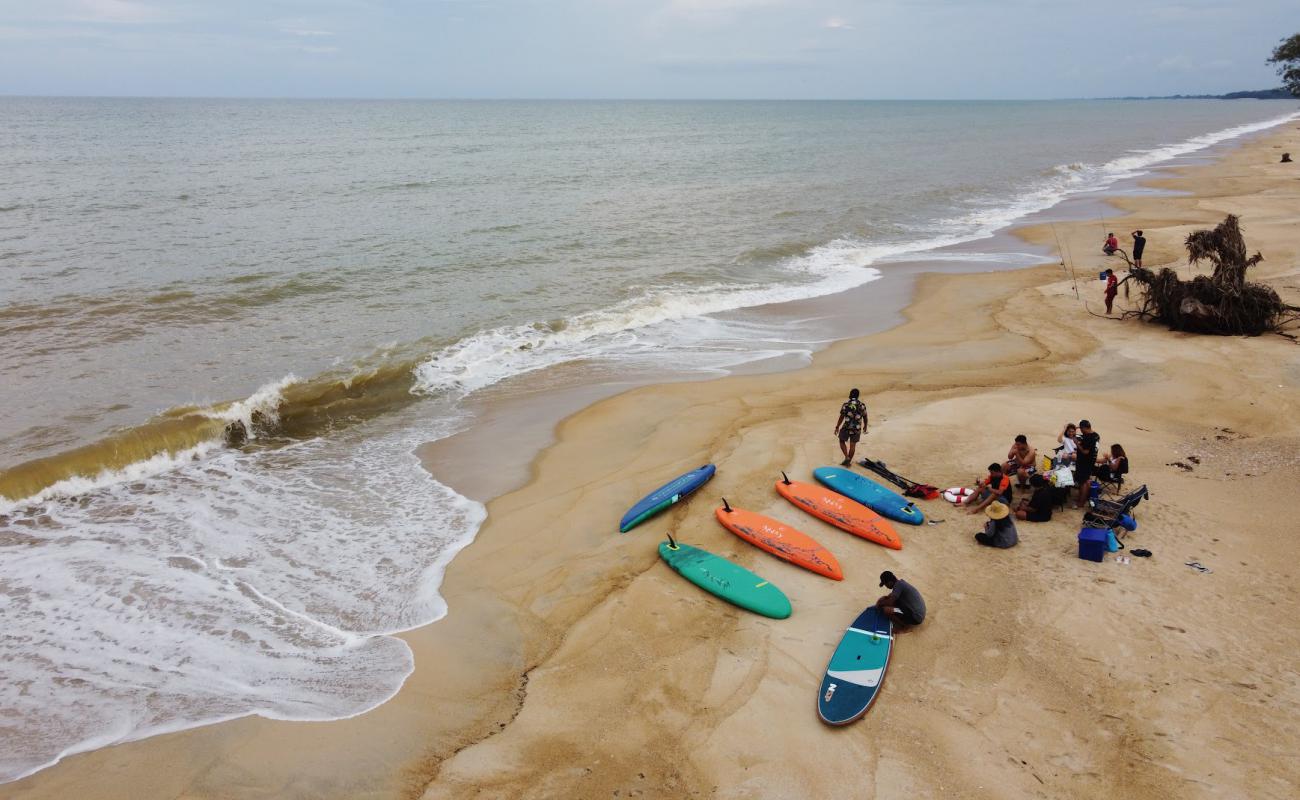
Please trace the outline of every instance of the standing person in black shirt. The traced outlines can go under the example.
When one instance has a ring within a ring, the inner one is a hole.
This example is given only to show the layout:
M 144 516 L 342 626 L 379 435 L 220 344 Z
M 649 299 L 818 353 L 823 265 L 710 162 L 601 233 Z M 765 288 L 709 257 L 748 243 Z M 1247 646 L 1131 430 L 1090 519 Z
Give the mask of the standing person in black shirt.
M 1077 458 L 1074 471 L 1074 478 L 1078 491 L 1075 509 L 1086 505 L 1088 499 L 1089 485 L 1095 466 L 1099 448 L 1100 435 L 1092 429 L 1090 422 L 1086 419 L 1080 421 L 1077 439 Z
M 835 426 L 835 434 L 838 438 L 844 459 L 840 465 L 847 467 L 851 466 L 856 446 L 862 435 L 867 432 L 868 414 L 865 404 L 859 400 L 859 389 L 854 388 L 849 392 L 849 400 L 842 405 L 839 417 Z
M 1134 266 L 1141 267 L 1143 254 L 1146 245 L 1146 241 L 1142 230 L 1137 230 L 1131 233 L 1133 239 L 1132 258 Z

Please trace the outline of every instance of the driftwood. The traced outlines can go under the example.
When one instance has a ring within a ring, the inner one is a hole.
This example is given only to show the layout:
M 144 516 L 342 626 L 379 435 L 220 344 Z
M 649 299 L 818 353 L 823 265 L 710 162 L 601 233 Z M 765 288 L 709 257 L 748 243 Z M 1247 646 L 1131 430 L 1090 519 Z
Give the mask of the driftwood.
M 1249 256 L 1236 215 L 1230 215 L 1213 230 L 1201 230 L 1189 234 L 1185 242 L 1191 265 L 1207 261 L 1214 267 L 1211 275 L 1199 275 L 1186 282 L 1168 267 L 1156 271 L 1140 267 L 1131 267 L 1123 283 L 1134 281 L 1141 295 L 1138 309 L 1123 314 L 1166 324 L 1172 330 L 1222 335 L 1257 335 L 1270 332 L 1285 334 L 1282 327 L 1300 320 L 1300 307 L 1285 304 L 1271 286 L 1246 281 L 1246 271 L 1264 259 L 1259 252 Z

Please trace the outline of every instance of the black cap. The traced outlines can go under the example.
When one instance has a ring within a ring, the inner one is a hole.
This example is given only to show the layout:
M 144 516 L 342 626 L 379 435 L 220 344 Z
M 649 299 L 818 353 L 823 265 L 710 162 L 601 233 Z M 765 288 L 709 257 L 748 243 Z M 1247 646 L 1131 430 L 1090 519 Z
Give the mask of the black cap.
M 897 581 L 896 576 L 890 571 L 885 571 L 880 574 L 880 581 L 879 586 L 884 587 L 887 581 Z

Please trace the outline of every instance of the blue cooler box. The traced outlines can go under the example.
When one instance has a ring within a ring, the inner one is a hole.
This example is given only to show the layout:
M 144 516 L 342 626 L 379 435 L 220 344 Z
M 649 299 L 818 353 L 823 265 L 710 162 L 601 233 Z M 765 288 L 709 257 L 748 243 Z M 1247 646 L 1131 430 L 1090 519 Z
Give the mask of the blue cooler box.
M 1108 536 L 1109 532 L 1107 529 L 1101 529 L 1084 527 L 1078 534 L 1079 558 L 1098 562 L 1102 562 L 1107 551 Z

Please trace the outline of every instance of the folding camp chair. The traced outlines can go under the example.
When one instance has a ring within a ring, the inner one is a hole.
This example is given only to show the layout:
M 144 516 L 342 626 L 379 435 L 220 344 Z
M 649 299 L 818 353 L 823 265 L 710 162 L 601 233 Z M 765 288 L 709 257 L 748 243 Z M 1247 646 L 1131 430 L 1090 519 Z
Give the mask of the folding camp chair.
M 1083 519 L 1083 524 L 1087 527 L 1118 530 L 1117 536 L 1122 539 L 1127 531 L 1119 522 L 1122 516 L 1131 514 L 1141 501 L 1150 497 L 1146 484 L 1117 499 L 1101 497 L 1091 501 Z
M 1108 474 L 1103 478 L 1100 473 L 1094 473 L 1094 478 L 1098 481 L 1102 488 L 1102 493 L 1111 498 L 1118 499 L 1122 497 L 1125 478 L 1128 472 L 1128 462 L 1126 458 L 1123 465 L 1123 471 L 1117 474 Z

